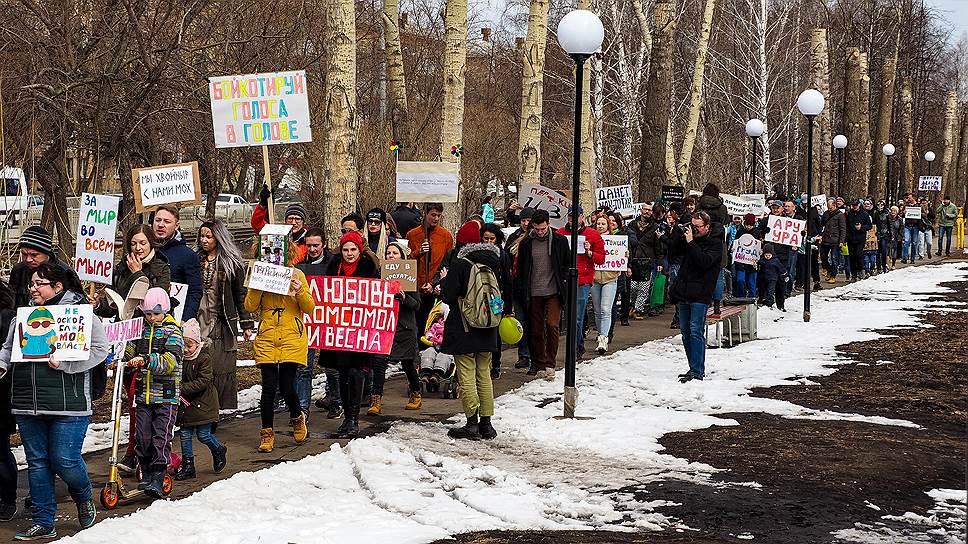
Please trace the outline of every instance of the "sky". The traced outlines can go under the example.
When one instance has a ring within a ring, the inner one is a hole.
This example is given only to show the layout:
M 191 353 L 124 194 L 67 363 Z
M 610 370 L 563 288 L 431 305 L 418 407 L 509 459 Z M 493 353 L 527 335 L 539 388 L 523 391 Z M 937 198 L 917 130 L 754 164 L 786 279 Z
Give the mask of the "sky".
M 951 38 L 952 43 L 956 43 L 962 34 L 968 33 L 968 0 L 925 0 L 925 6 L 930 5 L 946 13 L 947 19 L 955 29 L 955 32 Z

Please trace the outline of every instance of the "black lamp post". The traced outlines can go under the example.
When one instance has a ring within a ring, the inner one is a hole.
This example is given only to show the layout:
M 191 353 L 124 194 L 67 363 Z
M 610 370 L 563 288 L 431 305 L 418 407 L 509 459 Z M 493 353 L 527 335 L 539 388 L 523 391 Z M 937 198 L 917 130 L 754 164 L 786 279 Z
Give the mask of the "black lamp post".
M 893 144 L 887 143 L 882 147 L 882 152 L 887 159 L 886 178 L 886 196 L 888 200 L 887 206 L 889 210 L 892 203 L 896 201 L 897 195 L 893 193 L 894 186 L 891 181 L 892 175 L 892 166 L 891 159 L 897 150 Z
M 811 220 L 810 212 L 813 207 L 810 203 L 812 198 L 813 182 L 813 142 L 814 120 L 823 110 L 825 101 L 823 95 L 815 89 L 807 89 L 800 94 L 797 101 L 797 106 L 800 112 L 808 119 L 808 163 L 806 188 L 807 198 L 806 228 L 803 234 L 805 238 L 809 236 L 809 227 Z M 803 321 L 810 322 L 810 310 L 811 280 L 809 276 L 812 272 L 812 248 L 811 243 L 808 239 L 805 247 L 806 273 L 808 277 L 804 278 L 804 290 Z
M 835 136 L 832 143 L 837 152 L 838 167 L 837 172 L 837 179 L 836 196 L 842 196 L 844 169 L 844 150 L 848 144 L 848 138 L 844 135 L 840 134 Z
M 752 194 L 756 193 L 756 186 L 757 152 L 757 146 L 758 140 L 765 131 L 765 124 L 759 119 L 755 118 L 749 120 L 745 126 L 745 130 L 748 137 L 752 140 L 751 159 L 751 171 L 750 188 L 749 192 Z

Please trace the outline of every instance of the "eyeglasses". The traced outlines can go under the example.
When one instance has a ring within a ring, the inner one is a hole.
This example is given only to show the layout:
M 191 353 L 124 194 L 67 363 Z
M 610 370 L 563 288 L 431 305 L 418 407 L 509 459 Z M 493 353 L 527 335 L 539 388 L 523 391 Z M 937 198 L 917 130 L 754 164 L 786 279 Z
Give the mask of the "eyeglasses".
M 49 320 L 41 320 L 37 321 L 33 321 L 28 324 L 31 328 L 35 329 L 43 327 L 47 327 L 53 324 L 53 322 Z
M 33 288 L 37 289 L 44 286 L 48 286 L 52 285 L 52 283 L 48 281 L 49 282 L 37 281 L 32 281 L 30 285 L 31 288 Z

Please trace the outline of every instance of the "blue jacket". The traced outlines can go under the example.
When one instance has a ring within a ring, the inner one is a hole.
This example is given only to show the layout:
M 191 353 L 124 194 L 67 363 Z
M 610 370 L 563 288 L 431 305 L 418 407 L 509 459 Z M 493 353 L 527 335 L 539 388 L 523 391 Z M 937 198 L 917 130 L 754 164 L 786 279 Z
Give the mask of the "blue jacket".
M 201 275 L 198 257 L 197 253 L 187 246 L 180 231 L 176 231 L 173 237 L 164 244 L 160 249 L 167 259 L 170 266 L 171 281 L 188 285 L 188 290 L 182 320 L 186 321 L 196 318 L 202 295 Z
M 771 259 L 767 259 L 761 258 L 759 262 L 761 272 L 767 281 L 774 281 L 779 279 L 779 278 L 787 275 L 786 267 L 782 264 L 778 258 L 774 255 Z

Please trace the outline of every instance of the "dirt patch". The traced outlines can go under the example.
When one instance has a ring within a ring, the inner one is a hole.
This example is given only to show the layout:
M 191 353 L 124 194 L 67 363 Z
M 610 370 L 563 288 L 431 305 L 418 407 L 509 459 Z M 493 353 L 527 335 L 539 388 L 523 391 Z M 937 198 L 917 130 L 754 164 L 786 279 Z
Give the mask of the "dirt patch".
M 555 531 L 547 532 L 525 531 L 488 531 L 460 534 L 451 539 L 437 541 L 433 544 L 445 544 L 458 542 L 464 544 L 564 544 L 579 543 L 624 544 L 680 543 L 699 544 L 713 544 L 737 542 L 734 538 L 726 539 L 705 533 L 690 531 L 677 534 L 645 533 L 627 533 L 600 531 L 593 532 L 583 531 Z

